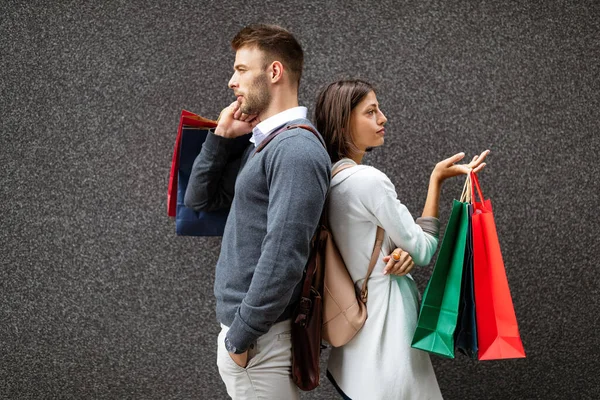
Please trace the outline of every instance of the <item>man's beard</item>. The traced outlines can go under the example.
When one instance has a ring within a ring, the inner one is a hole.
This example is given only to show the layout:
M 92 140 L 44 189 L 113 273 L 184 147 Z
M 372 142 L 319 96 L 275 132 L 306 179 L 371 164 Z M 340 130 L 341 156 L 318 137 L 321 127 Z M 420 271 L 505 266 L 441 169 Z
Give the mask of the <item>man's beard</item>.
M 257 115 L 266 110 L 271 102 L 271 96 L 268 89 L 268 83 L 266 75 L 261 75 L 255 79 L 244 98 L 245 102 L 241 104 L 240 110 L 244 113 L 250 115 Z

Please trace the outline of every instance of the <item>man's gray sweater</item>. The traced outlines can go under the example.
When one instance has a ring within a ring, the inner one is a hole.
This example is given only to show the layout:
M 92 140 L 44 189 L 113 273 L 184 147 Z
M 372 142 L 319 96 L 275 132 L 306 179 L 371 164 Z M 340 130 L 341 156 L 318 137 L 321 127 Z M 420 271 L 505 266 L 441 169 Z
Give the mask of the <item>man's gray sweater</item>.
M 257 154 L 253 144 L 248 145 L 237 162 L 231 162 L 236 145 L 234 140 L 209 134 L 194 164 L 185 197 L 185 206 L 206 211 L 231 206 L 223 237 L 220 255 L 217 263 L 214 290 L 217 301 L 217 319 L 230 328 L 226 337 L 237 349 L 244 350 L 275 323 L 290 318 L 299 299 L 304 268 L 309 255 L 310 241 L 317 227 L 330 183 L 330 159 L 323 145 L 310 131 L 297 128 L 282 132 Z M 305 118 L 285 124 L 311 124 Z

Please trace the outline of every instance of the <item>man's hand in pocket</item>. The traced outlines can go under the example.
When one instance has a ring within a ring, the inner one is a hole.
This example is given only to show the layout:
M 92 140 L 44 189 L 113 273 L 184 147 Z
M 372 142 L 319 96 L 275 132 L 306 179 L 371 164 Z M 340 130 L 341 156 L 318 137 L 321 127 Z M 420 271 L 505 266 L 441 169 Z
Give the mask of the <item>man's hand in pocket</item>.
M 248 351 L 246 351 L 240 354 L 230 353 L 229 354 L 230 356 L 235 363 L 242 368 L 246 368 L 248 360 Z

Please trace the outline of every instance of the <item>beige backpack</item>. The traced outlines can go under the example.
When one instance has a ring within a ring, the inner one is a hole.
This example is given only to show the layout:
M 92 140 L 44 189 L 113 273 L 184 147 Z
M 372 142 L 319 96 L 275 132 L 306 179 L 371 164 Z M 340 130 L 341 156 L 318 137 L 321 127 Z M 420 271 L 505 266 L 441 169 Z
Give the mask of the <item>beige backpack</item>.
M 377 228 L 376 238 L 369 266 L 360 291 L 355 286 L 335 243 L 329 227 L 326 203 L 322 219 L 320 237 L 321 243 L 320 254 L 324 267 L 323 314 L 322 337 L 334 347 L 342 346 L 350 341 L 363 326 L 367 318 L 367 311 L 366 304 L 368 296 L 367 284 L 379 256 L 384 235 L 384 231 L 381 227 Z M 355 166 L 351 164 L 341 164 L 332 173 L 332 177 L 343 170 Z

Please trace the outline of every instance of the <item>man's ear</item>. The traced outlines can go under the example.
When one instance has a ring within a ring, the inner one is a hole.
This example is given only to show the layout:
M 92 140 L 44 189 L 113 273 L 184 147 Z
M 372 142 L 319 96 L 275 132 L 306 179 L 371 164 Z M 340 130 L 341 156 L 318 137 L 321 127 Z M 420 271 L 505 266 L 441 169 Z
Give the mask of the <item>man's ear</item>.
M 272 83 L 280 82 L 283 78 L 284 68 L 283 64 L 279 61 L 274 61 L 271 65 L 270 69 L 269 70 L 270 75 L 269 77 Z

